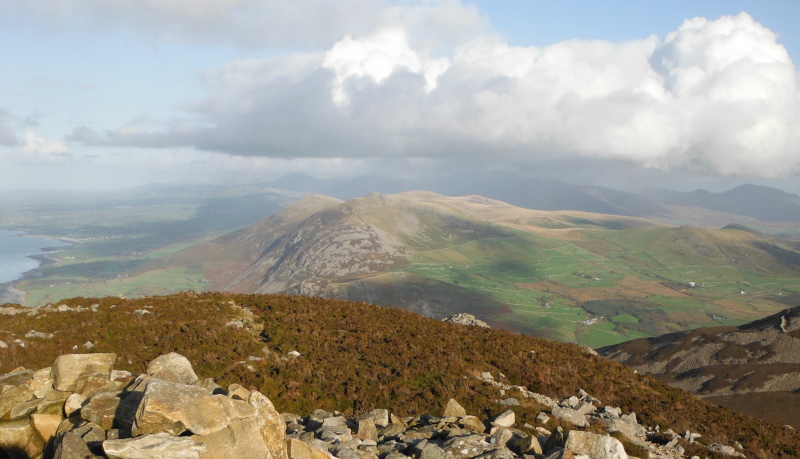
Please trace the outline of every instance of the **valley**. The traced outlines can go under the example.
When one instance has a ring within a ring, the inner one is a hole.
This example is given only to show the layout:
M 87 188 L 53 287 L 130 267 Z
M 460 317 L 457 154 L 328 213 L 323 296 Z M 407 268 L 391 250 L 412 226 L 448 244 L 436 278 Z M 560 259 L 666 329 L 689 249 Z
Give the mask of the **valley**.
M 302 294 L 367 302 L 401 308 L 439 319 L 461 312 L 471 313 L 499 328 L 595 347 L 704 326 L 737 325 L 778 311 L 800 299 L 800 253 L 794 240 L 765 234 L 738 224 L 719 229 L 674 225 L 650 218 L 572 211 L 531 210 L 480 196 L 449 197 L 429 192 L 413 191 L 390 195 L 371 194 L 349 201 L 310 195 L 298 201 L 300 194 L 258 187 L 232 190 L 173 190 L 166 198 L 108 199 L 105 205 L 52 207 L 46 219 L 41 208 L 5 207 L 4 225 L 74 241 L 56 255 L 59 261 L 16 283 L 16 288 L 25 292 L 25 306 L 36 306 L 78 296 L 111 296 L 140 297 L 188 290 Z

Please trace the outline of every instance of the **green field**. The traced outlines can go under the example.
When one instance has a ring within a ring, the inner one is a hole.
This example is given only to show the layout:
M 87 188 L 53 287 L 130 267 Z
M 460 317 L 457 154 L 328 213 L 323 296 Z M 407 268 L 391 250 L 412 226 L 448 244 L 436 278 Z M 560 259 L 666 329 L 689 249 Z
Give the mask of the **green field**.
M 732 251 L 724 244 L 737 244 L 720 238 L 719 232 L 703 230 L 698 234 L 682 228 L 650 228 L 627 230 L 580 230 L 583 237 L 568 242 L 522 231 L 514 231 L 514 237 L 475 241 L 469 244 L 418 254 L 403 271 L 420 274 L 488 294 L 509 305 L 514 313 L 495 319 L 508 328 L 595 347 L 702 326 L 740 324 L 787 307 L 779 299 L 796 296 L 800 290 L 796 268 L 787 266 L 755 250 L 746 255 L 762 262 L 757 269 L 746 269 L 747 261 L 732 261 L 725 255 Z M 709 244 L 717 249 L 713 252 L 706 249 Z

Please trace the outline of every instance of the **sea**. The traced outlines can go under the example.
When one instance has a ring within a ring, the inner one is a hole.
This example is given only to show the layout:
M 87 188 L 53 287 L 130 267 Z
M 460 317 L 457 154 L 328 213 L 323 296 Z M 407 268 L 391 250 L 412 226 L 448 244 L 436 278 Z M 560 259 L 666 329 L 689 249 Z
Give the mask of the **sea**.
M 57 240 L 39 237 L 27 236 L 22 232 L 0 229 L 0 284 L 20 279 L 24 273 L 39 266 L 41 262 L 29 257 L 33 255 L 40 255 L 48 252 L 41 249 L 47 248 L 64 247 L 67 243 Z

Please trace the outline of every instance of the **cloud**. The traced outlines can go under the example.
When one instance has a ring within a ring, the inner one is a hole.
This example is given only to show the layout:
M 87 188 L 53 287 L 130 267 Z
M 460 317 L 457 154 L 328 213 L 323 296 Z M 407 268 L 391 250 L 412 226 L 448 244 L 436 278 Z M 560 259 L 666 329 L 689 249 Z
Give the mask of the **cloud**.
M 388 0 L 117 0 L 42 0 L 21 2 L 16 0 L 0 0 L 0 17 L 9 21 L 32 20 L 47 28 L 58 27 L 84 28 L 106 30 L 128 29 L 152 39 L 188 44 L 232 45 L 257 48 L 268 47 L 309 48 L 328 46 L 348 34 L 364 35 L 379 27 L 398 26 L 411 31 L 422 40 L 462 40 L 487 26 L 487 22 L 479 13 L 476 7 L 453 0 L 427 2 L 423 5 L 389 5 Z
M 63 162 L 71 158 L 68 147 L 62 143 L 57 141 L 51 141 L 37 135 L 33 131 L 29 131 L 24 134 L 24 141 L 20 153 L 16 159 L 21 162 L 30 163 L 42 162 L 53 163 Z
M 447 56 L 435 56 L 431 46 L 394 27 L 359 36 L 346 36 L 323 53 L 296 53 L 265 60 L 236 61 L 206 76 L 210 97 L 187 105 L 188 118 L 164 123 L 159 129 L 131 126 L 116 131 L 103 141 L 110 144 L 152 147 L 186 146 L 238 155 L 281 157 L 336 157 L 369 158 L 394 157 L 492 158 L 519 161 L 564 157 L 622 161 L 652 168 L 724 175 L 776 177 L 800 172 L 800 94 L 797 73 L 784 47 L 776 42 L 776 35 L 744 13 L 711 21 L 701 18 L 690 19 L 663 39 L 654 36 L 622 43 L 574 40 L 543 47 L 511 47 L 499 37 L 486 34 L 465 42 Z

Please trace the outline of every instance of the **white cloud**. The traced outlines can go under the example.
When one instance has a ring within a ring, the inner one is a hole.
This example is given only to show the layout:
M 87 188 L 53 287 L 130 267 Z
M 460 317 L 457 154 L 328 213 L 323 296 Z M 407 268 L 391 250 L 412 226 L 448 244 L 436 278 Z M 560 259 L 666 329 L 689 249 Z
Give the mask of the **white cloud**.
M 623 43 L 574 40 L 543 47 L 512 47 L 496 36 L 485 35 L 467 41 L 446 57 L 432 57 L 430 45 L 391 28 L 360 36 L 347 36 L 323 54 L 294 54 L 271 59 L 234 62 L 208 77 L 210 97 L 189 107 L 196 120 L 175 121 L 159 131 L 141 130 L 114 133 L 111 143 L 148 146 L 188 146 L 240 155 L 283 157 L 490 157 L 512 161 L 562 156 L 626 161 L 647 167 L 727 175 L 774 177 L 800 172 L 800 92 L 793 64 L 773 33 L 744 13 L 711 21 L 699 17 L 686 22 L 662 40 L 655 36 Z
M 333 70 L 335 74 L 333 93 L 333 100 L 339 104 L 346 102 L 347 98 L 344 82 L 349 78 L 370 77 L 373 83 L 381 83 L 399 69 L 424 75 L 426 91 L 430 91 L 436 88 L 438 77 L 447 70 L 450 64 L 448 58 L 430 59 L 410 47 L 406 32 L 401 29 L 383 29 L 365 39 L 354 40 L 350 35 L 336 43 L 326 54 L 321 67 Z
M 48 140 L 42 137 L 38 136 L 33 131 L 29 131 L 24 134 L 24 141 L 19 158 L 22 162 L 38 162 L 42 161 L 49 162 L 61 162 L 70 159 L 69 148 L 61 142 Z

